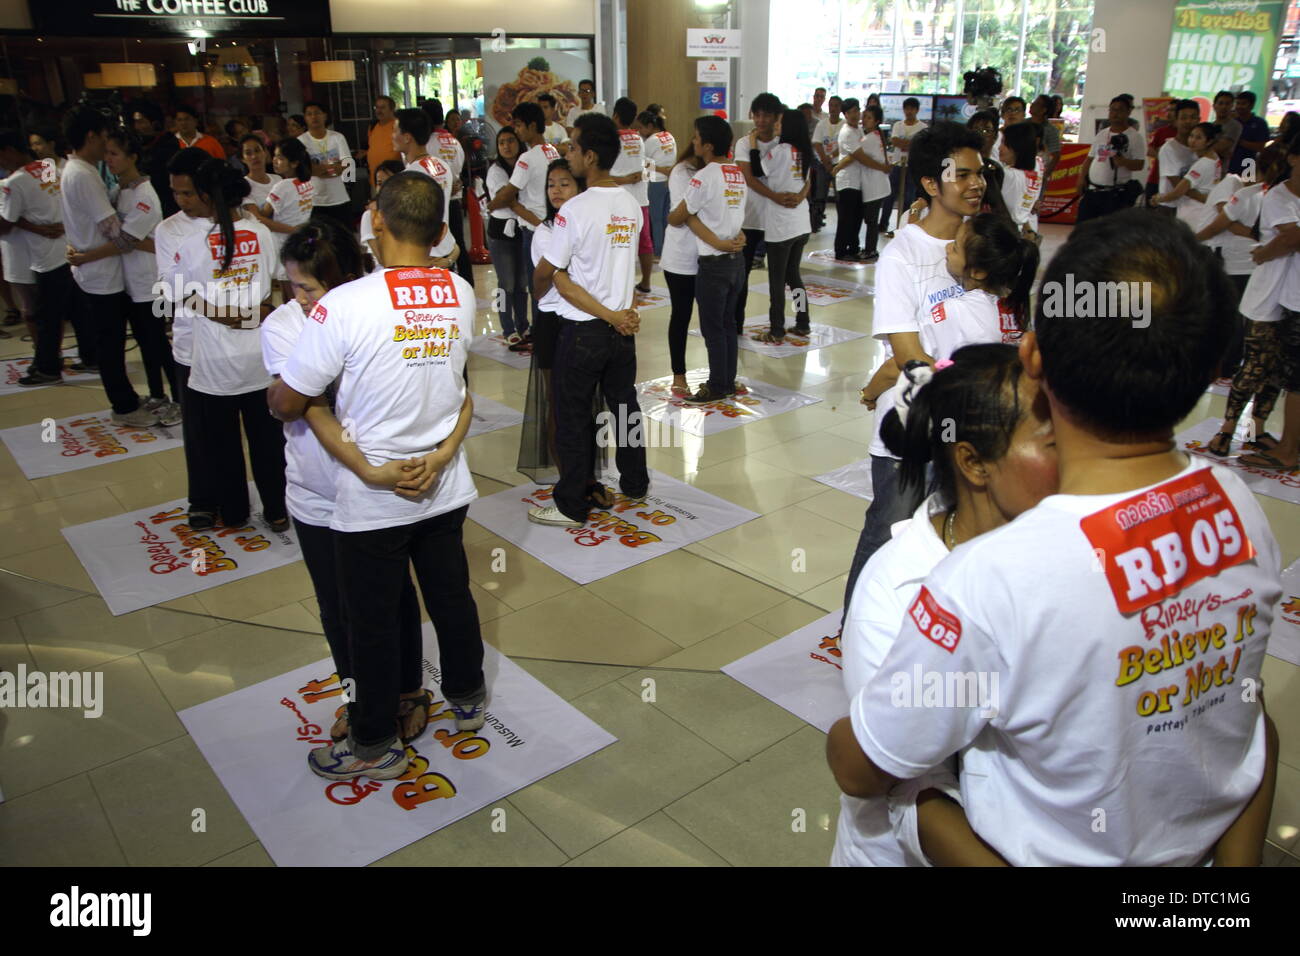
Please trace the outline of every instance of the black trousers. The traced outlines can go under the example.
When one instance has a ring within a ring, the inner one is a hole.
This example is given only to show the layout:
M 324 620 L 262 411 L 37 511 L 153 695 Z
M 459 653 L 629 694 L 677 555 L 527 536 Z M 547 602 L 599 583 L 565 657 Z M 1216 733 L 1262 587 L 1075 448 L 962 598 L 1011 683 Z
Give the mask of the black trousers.
M 737 334 L 742 334 L 745 323 L 745 313 L 747 305 L 748 285 L 749 276 L 754 266 L 755 258 L 764 239 L 764 234 L 762 230 L 744 229 L 746 244 L 743 250 L 744 270 L 744 280 L 741 285 L 735 305 L 734 317 Z
M 709 390 L 718 395 L 726 395 L 736 381 L 738 358 L 738 337 L 732 334 L 727 320 L 734 307 L 733 302 L 746 282 L 748 274 L 738 253 L 699 256 L 697 281 L 695 286 L 701 332 L 705 340 L 709 361 Z
M 414 672 L 408 673 L 413 660 L 418 668 L 421 657 L 419 630 L 403 624 L 410 616 L 401 594 L 409 585 L 408 566 L 413 566 L 438 642 L 441 691 L 449 702 L 464 706 L 480 702 L 487 694 L 482 666 L 484 651 L 476 605 L 470 590 L 468 564 L 463 545 L 463 527 L 468 506 L 410 524 L 362 532 L 334 532 L 335 555 L 350 643 L 351 667 L 357 696 L 348 706 L 353 750 L 360 759 L 375 759 L 396 740 L 398 699 Z
M 166 398 L 170 391 L 173 400 L 180 402 L 180 392 L 177 381 L 177 368 L 167 336 L 164 318 L 153 314 L 153 302 L 131 302 L 128 315 L 132 334 L 138 344 L 145 370 L 151 397 Z
M 102 295 L 81 292 L 81 301 L 89 316 L 89 325 L 93 339 L 102 383 L 114 413 L 127 414 L 140 408 L 140 400 L 128 378 L 125 367 L 125 338 L 130 301 L 124 292 Z M 79 304 L 73 301 L 74 311 Z
M 682 275 L 665 271 L 664 275 L 670 293 L 671 311 L 668 334 L 671 367 L 673 375 L 684 375 L 686 371 L 686 361 L 685 357 L 690 323 L 695 302 L 696 275 Z
M 175 364 L 177 388 L 177 400 L 182 410 L 182 421 L 181 426 L 187 477 L 188 512 L 202 510 L 194 505 L 196 490 L 201 490 L 203 477 L 198 466 L 199 453 L 197 440 L 193 435 L 192 403 L 188 386 L 191 367 L 177 362 Z
M 46 273 L 34 272 L 37 289 L 37 340 L 35 344 L 35 368 L 42 373 L 50 375 L 62 374 L 61 348 L 64 318 L 71 318 L 76 338 L 80 362 L 94 366 L 98 365 L 97 344 L 92 332 L 89 314 L 82 302 L 69 265 L 65 264 Z
M 555 404 L 560 477 L 554 488 L 553 500 L 560 511 L 573 520 L 585 521 L 592 503 L 587 495 L 594 464 L 596 425 L 592 412 L 597 389 L 603 394 L 606 407 L 613 416 L 617 442 L 615 459 L 620 476 L 620 490 L 633 498 L 645 493 L 649 483 L 645 444 L 629 445 L 625 440 L 633 429 L 644 432 L 635 386 L 636 370 L 635 336 L 624 336 L 603 320 L 576 321 L 561 318 L 552 376 L 553 398 Z
M 863 221 L 862 191 L 855 189 L 839 189 L 836 198 L 838 216 L 834 244 L 834 256 L 839 259 L 850 259 L 860 254 L 859 235 Z
M 797 326 L 805 328 L 810 324 L 807 296 L 801 276 L 801 263 L 804 249 L 809 238 L 808 233 L 796 238 L 780 242 L 767 242 L 770 309 L 769 310 L 770 334 L 779 337 L 785 335 L 785 291 L 787 287 L 797 292 L 794 302 Z
M 810 221 L 811 231 L 815 233 L 821 230 L 825 224 L 825 213 L 829 192 L 830 176 L 829 171 L 817 161 L 812 168 L 813 185 L 809 199 Z
M 266 389 L 228 396 L 203 393 L 187 387 L 183 418 L 189 430 L 185 437 L 188 450 L 192 446 L 192 456 L 186 456 L 191 481 L 189 494 L 191 510 L 218 513 L 226 526 L 241 526 L 249 520 L 251 507 L 247 488 L 245 463 L 240 425 L 247 440 L 254 481 L 261 498 L 265 520 L 274 521 L 286 517 L 284 437 L 282 425 L 269 414 Z
M 456 271 L 473 287 L 474 282 L 473 269 L 469 254 L 470 250 L 464 239 L 465 227 L 465 217 L 462 199 L 452 199 L 450 203 L 448 228 L 460 251 L 455 266 Z

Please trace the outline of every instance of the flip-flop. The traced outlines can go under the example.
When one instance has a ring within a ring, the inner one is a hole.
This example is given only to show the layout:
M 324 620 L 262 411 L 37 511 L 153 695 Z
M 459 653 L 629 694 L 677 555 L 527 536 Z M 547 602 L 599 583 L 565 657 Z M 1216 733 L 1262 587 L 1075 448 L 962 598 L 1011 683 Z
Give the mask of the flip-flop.
M 1255 451 L 1270 451 L 1276 447 L 1279 441 L 1276 437 L 1267 432 L 1263 432 L 1257 436 L 1255 440 L 1244 443 L 1243 447 Z
M 1238 458 L 1238 462 L 1247 466 L 1271 471 L 1288 472 L 1300 470 L 1300 462 L 1289 466 L 1273 455 L 1263 451 Z
M 1214 436 L 1205 446 L 1205 450 L 1211 454 L 1221 458 L 1225 458 L 1229 455 L 1231 448 L 1232 432 L 1221 431 Z M 1218 439 L 1226 436 L 1228 440 L 1224 445 L 1222 451 L 1216 450 L 1215 446 Z

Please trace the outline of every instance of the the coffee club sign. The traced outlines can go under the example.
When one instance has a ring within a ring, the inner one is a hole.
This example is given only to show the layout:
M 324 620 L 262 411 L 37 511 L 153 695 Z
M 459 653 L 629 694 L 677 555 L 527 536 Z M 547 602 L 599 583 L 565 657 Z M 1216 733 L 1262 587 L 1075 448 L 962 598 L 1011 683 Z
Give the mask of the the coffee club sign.
M 50 35 L 148 37 L 171 36 L 324 36 L 330 33 L 329 0 L 31 0 L 29 6 L 35 30 Z

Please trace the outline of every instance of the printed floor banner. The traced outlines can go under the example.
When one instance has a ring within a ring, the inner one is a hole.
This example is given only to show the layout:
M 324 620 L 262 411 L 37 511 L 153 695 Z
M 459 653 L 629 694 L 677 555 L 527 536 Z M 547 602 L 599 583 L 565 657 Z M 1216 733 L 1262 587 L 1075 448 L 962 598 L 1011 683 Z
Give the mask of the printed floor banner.
M 128 613 L 292 563 L 302 556 L 294 535 L 273 533 L 264 518 L 254 485 L 248 483 L 253 515 L 248 524 L 237 528 L 218 527 L 201 533 L 189 529 L 185 498 L 61 530 L 114 616 Z
M 112 421 L 110 409 L 57 420 L 49 420 L 0 430 L 0 437 L 28 480 L 84 469 L 110 461 L 183 447 L 180 425 L 168 427 L 160 426 L 144 429 L 118 425 Z
M 635 292 L 635 301 L 634 306 L 640 311 L 647 311 L 659 308 L 670 304 L 670 297 L 667 289 L 663 287 L 651 286 L 651 293 Z
M 804 284 L 808 302 L 812 306 L 824 306 L 873 295 L 874 287 L 829 277 L 812 277 L 804 276 Z M 764 283 L 755 283 L 750 286 L 750 292 L 768 294 L 770 288 Z M 795 291 L 786 287 L 785 294 L 787 301 L 793 301 Z
M 471 425 L 467 437 L 473 437 L 493 431 L 522 423 L 524 414 L 501 403 L 478 395 L 473 395 L 473 411 Z
M 842 610 L 837 610 L 748 655 L 721 668 L 724 673 L 824 732 L 828 732 L 834 722 L 848 713 L 848 701 L 841 676 L 840 623 Z
M 769 344 L 758 341 L 755 336 L 770 329 L 767 320 L 745 325 L 744 334 L 738 338 L 738 347 L 770 358 L 783 358 L 805 354 L 811 351 L 865 337 L 867 333 L 848 330 L 813 322 L 810 336 L 797 335 L 791 331 L 791 326 L 787 325 L 784 341 L 780 344 Z M 703 336 L 694 328 L 689 331 L 692 336 Z
M 1205 448 L 1220 428 L 1220 420 L 1208 419 L 1176 435 L 1176 440 L 1185 450 L 1206 460 L 1223 465 L 1234 470 L 1252 491 L 1300 505 L 1300 469 L 1289 472 L 1271 471 L 1242 464 L 1239 455 L 1250 454 L 1241 448 L 1240 442 L 1243 435 L 1240 428 L 1232 443 L 1230 457 L 1220 458 L 1209 453 Z M 1249 424 L 1250 419 L 1243 417 L 1242 426 Z
M 672 394 L 672 375 L 637 384 L 639 403 L 643 414 L 652 424 L 648 427 L 647 444 L 654 448 L 657 444 L 680 445 L 681 441 L 670 432 L 666 434 L 656 424 L 666 429 L 679 429 L 693 436 L 705 436 L 768 418 L 822 401 L 816 397 L 741 377 L 738 382 L 749 389 L 749 393 L 702 405 L 689 404 L 680 396 Z M 686 373 L 690 387 L 693 391 L 708 380 L 708 369 L 695 369 Z
M 469 517 L 579 584 L 587 584 L 753 520 L 759 515 L 656 471 L 651 471 L 651 486 L 643 504 L 632 504 L 618 491 L 617 473 L 603 473 L 602 482 L 615 491 L 615 502 L 609 509 L 591 511 L 585 527 L 568 529 L 538 525 L 528 521 L 528 509 L 552 504 L 551 488 L 533 482 L 476 499 L 470 506 Z
M 1228 378 L 1221 378 L 1216 380 L 1206 389 L 1209 393 L 1226 397 L 1229 395 L 1232 379 Z
M 0 396 L 39 388 L 56 387 L 54 386 L 35 386 L 25 387 L 18 384 L 18 380 L 31 371 L 32 359 L 29 357 L 0 359 Z M 97 384 L 101 381 L 98 373 L 80 373 L 71 371 L 65 367 L 63 371 L 63 384 Z M 64 349 L 63 356 L 66 364 L 77 361 L 77 353 L 75 349 Z
M 531 354 L 527 352 L 511 352 L 504 336 L 499 333 L 490 333 L 476 334 L 470 348 L 471 352 L 487 357 L 513 368 L 527 371 L 531 364 Z
M 810 265 L 860 268 L 864 268 L 875 263 L 867 263 L 856 260 L 843 260 L 835 257 L 833 248 L 825 248 L 812 251 L 806 254 L 805 259 Z
M 823 475 L 815 476 L 814 480 L 868 501 L 873 498 L 871 468 L 871 460 L 869 458 L 848 464 Z
M 402 778 L 332 783 L 313 774 L 307 766 L 308 751 L 327 745 L 343 691 L 330 658 L 179 712 L 178 716 L 272 859 L 280 866 L 361 866 L 373 862 L 612 744 L 617 739 L 492 647 L 485 647 L 484 668 L 489 689 L 487 724 L 478 731 L 456 732 L 453 713 L 441 698 L 437 646 L 431 624 L 424 624 L 424 669 L 435 700 L 426 732 L 406 748 L 412 764 Z
M 1282 572 L 1282 595 L 1275 612 L 1268 648 L 1270 655 L 1300 667 L 1300 559 Z

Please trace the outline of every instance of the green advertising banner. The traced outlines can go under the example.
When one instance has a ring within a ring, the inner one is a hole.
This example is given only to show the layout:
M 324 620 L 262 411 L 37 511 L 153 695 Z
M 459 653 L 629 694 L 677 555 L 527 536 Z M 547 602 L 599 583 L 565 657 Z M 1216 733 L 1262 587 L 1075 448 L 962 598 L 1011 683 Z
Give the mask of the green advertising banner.
M 1173 31 L 1167 61 L 1164 93 L 1176 97 L 1211 97 L 1222 88 L 1237 91 L 1248 89 L 1255 93 L 1261 114 L 1268 101 L 1273 67 L 1287 5 L 1286 0 L 1180 0 L 1175 7 Z

